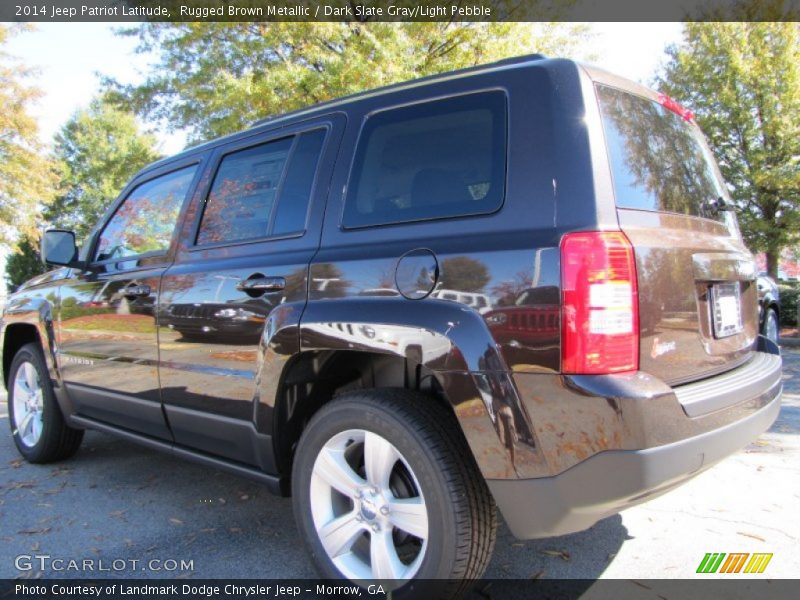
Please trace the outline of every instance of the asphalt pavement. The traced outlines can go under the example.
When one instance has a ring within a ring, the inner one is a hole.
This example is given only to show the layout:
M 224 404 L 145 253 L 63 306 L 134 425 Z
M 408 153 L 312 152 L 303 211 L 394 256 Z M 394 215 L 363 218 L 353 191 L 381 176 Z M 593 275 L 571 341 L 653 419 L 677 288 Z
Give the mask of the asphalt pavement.
M 19 457 L 8 432 L 8 416 L 3 394 L 0 415 L 0 578 L 74 577 L 303 578 L 316 576 L 295 529 L 290 499 L 274 497 L 257 484 L 209 468 L 198 466 L 99 433 L 89 432 L 79 453 L 67 462 L 51 465 L 29 465 Z M 618 578 L 631 579 L 696 577 L 696 568 L 706 552 L 753 552 L 774 554 L 763 577 L 796 578 L 800 572 L 800 484 L 800 350 L 784 349 L 785 394 L 779 420 L 758 441 L 670 493 L 600 522 L 586 532 L 556 538 L 523 542 L 514 539 L 504 525 L 499 529 L 497 545 L 487 578 Z

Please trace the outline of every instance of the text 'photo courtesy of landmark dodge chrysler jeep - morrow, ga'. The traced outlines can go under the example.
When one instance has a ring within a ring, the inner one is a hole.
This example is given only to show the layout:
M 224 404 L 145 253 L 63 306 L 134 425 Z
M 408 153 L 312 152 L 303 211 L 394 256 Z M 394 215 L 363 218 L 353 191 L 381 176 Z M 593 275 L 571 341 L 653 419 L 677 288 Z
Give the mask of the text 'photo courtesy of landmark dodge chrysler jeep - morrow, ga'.
M 29 281 L 9 299 L 3 318 L 3 368 L 14 440 L 25 459 L 40 463 L 65 458 L 77 451 L 84 429 L 94 429 L 259 480 L 276 493 L 292 496 L 300 535 L 323 577 L 389 582 L 397 597 L 426 590 L 437 597 L 458 596 L 484 572 L 494 547 L 497 507 L 514 535 L 524 539 L 572 533 L 676 486 L 756 439 L 777 417 L 782 389 L 780 350 L 759 333 L 754 259 L 743 244 L 722 177 L 692 116 L 672 99 L 598 69 L 567 60 L 528 56 L 376 90 L 258 122 L 249 130 L 195 147 L 146 167 L 126 187 L 78 250 L 72 232 L 46 231 L 41 249 L 47 264 L 62 267 Z

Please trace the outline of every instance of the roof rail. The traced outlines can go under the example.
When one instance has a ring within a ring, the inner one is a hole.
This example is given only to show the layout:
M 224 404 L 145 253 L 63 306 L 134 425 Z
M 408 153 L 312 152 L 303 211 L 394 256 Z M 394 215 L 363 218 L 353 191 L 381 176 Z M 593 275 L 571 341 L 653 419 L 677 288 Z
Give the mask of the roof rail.
M 537 53 L 533 53 L 531 54 L 523 55 L 506 58 L 483 66 L 498 66 L 514 64 L 547 59 L 547 56 Z
M 434 79 L 454 73 L 466 73 L 488 69 L 500 66 L 504 66 L 542 60 L 548 58 L 542 54 L 534 53 L 507 58 L 494 62 L 427 76 L 419 79 L 399 82 L 378 88 L 358 92 L 306 107 L 283 113 L 274 114 L 257 120 L 251 124 L 250 128 L 257 127 L 275 120 L 279 118 L 283 118 L 327 105 L 336 104 L 348 100 L 353 100 L 367 93 L 378 91 L 389 91 L 412 82 L 416 83 Z

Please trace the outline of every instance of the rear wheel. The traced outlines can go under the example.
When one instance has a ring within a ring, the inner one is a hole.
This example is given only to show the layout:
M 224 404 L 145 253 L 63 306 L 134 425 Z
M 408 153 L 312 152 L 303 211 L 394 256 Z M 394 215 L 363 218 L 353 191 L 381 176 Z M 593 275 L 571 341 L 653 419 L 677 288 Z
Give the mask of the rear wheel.
M 35 344 L 27 344 L 18 351 L 11 364 L 8 388 L 8 409 L 13 438 L 18 450 L 27 461 L 34 463 L 45 463 L 64 459 L 73 455 L 79 447 L 83 437 L 83 431 L 69 427 L 66 423 L 54 396 L 49 376 L 40 348 Z
M 428 594 L 446 598 L 457 595 L 485 572 L 495 540 L 496 516 L 494 503 L 453 415 L 431 398 L 402 389 L 382 389 L 347 393 L 324 406 L 314 415 L 301 437 L 293 467 L 292 484 L 296 520 L 319 571 L 325 578 L 346 578 L 364 585 L 377 580 L 395 590 L 394 597 Z

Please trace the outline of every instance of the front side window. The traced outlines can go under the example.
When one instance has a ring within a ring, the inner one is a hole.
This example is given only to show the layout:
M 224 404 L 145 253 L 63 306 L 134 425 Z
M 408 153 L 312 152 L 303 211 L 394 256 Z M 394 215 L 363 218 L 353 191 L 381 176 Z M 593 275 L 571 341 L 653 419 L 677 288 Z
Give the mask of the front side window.
M 127 258 L 144 254 L 164 252 L 168 250 L 176 225 L 181 206 L 188 192 L 197 167 L 191 166 L 156 178 L 137 186 L 118 208 L 104 229 L 99 239 L 95 259 L 99 261 Z
M 343 225 L 347 228 L 489 213 L 499 209 L 504 199 L 506 161 L 506 98 L 503 92 L 493 91 L 422 103 L 380 112 L 366 120 L 357 149 L 344 208 Z

